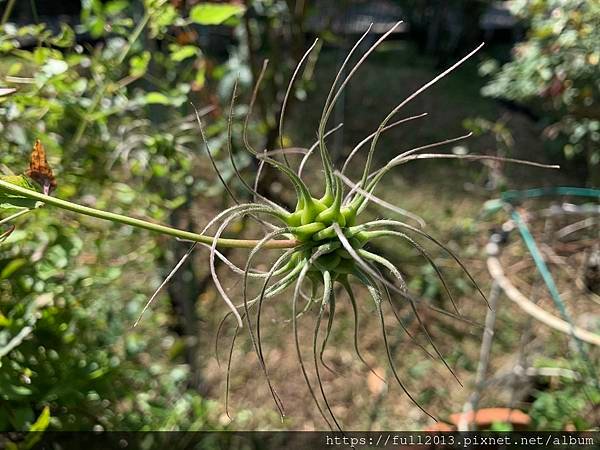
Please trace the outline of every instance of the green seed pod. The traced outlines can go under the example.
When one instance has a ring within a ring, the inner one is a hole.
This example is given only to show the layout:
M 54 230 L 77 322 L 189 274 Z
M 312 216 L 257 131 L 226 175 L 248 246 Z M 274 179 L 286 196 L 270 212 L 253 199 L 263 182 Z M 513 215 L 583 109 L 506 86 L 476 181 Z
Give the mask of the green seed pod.
M 295 212 L 289 215 L 286 222 L 287 222 L 288 226 L 292 227 L 296 227 L 301 225 L 301 222 L 302 210 L 296 210 Z
M 330 225 L 334 223 L 334 222 L 339 224 L 341 228 L 346 226 L 346 219 L 337 207 L 333 205 L 320 213 L 315 219 L 315 221 L 325 223 L 323 224 Z
M 324 224 L 316 222 L 315 222 L 299 226 L 292 229 L 292 234 L 300 241 L 307 241 L 311 239 L 315 233 L 317 233 L 325 228 Z
M 307 202 L 302 211 L 301 218 L 301 224 L 304 225 L 309 224 L 315 222 L 315 218 L 323 211 L 328 207 L 317 199 L 312 198 Z
M 325 228 L 314 235 L 313 235 L 312 239 L 315 241 L 319 241 L 328 239 L 332 239 L 336 237 L 335 231 L 332 226 L 328 226 L 330 227 Z
M 341 213 L 344 217 L 346 222 L 346 226 L 350 227 L 355 225 L 357 214 L 357 210 L 354 208 L 347 206 L 341 208 Z

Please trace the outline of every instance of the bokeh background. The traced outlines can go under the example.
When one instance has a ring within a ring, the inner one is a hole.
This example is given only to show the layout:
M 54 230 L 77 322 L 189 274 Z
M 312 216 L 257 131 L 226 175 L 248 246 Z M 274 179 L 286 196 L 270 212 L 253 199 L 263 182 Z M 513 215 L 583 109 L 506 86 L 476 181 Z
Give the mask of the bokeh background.
M 398 102 L 481 43 L 487 45 L 463 66 L 408 105 L 402 117 L 427 112 L 429 116 L 385 133 L 375 154 L 379 165 L 406 149 L 473 131 L 471 138 L 443 149 L 454 154 L 481 153 L 562 165 L 560 171 L 506 164 L 441 160 L 415 162 L 395 170 L 378 188 L 378 197 L 423 217 L 429 232 L 457 253 L 483 289 L 497 300 L 493 340 L 480 352 L 487 307 L 462 271 L 446 253 L 431 247 L 432 257 L 444 271 L 467 321 L 422 309 L 421 314 L 439 348 L 464 385 L 460 386 L 439 360 L 430 357 L 390 319 L 390 349 L 403 381 L 423 406 L 450 425 L 471 400 L 477 408 L 504 408 L 478 426 L 496 429 L 590 429 L 598 425 L 598 347 L 547 327 L 494 289 L 485 263 L 491 234 L 501 244 L 504 273 L 525 296 L 556 317 L 560 316 L 526 246 L 512 226 L 510 208 L 485 208 L 505 190 L 561 186 L 600 187 L 600 3 L 593 1 L 563 0 L 468 1 L 416 0 L 261 0 L 209 2 L 198 0 L 1 0 L 0 5 L 0 89 L 17 89 L 0 97 L 0 162 L 4 174 L 25 172 L 34 140 L 41 139 L 58 182 L 55 197 L 196 231 L 232 203 L 212 169 L 190 103 L 198 106 L 221 175 L 242 198 L 244 194 L 227 159 L 227 113 L 234 82 L 240 80 L 233 129 L 233 152 L 245 178 L 253 180 L 259 165 L 244 152 L 241 135 L 252 89 L 265 57 L 270 61 L 247 132 L 256 148 L 279 149 L 278 123 L 283 98 L 294 67 L 315 37 L 321 38 L 293 86 L 283 139 L 284 146 L 307 147 L 314 141 L 321 110 L 338 67 L 357 38 L 373 23 L 373 31 L 360 48 L 363 52 L 398 20 L 405 21 L 360 68 L 335 108 L 330 126 L 345 123 L 329 142 L 333 159 L 340 165 L 352 147 L 370 133 Z M 275 298 L 265 310 L 263 333 L 271 374 L 288 412 L 284 422 L 278 416 L 247 334 L 241 333 L 232 352 L 228 417 L 225 410 L 227 363 L 234 322 L 226 322 L 215 346 L 218 325 L 227 310 L 211 280 L 206 249 L 198 248 L 134 329 L 133 324 L 152 293 L 188 248 L 174 239 L 46 207 L 15 221 L 15 229 L 0 245 L 0 430 L 309 430 L 326 428 L 305 386 L 292 343 L 290 294 Z M 324 359 L 334 371 L 321 373 L 332 408 L 346 429 L 421 430 L 434 425 L 391 380 L 375 310 L 365 292 L 359 291 L 360 346 L 369 364 L 390 382 L 382 383 L 354 356 L 352 311 L 349 302 L 340 300 Z M 597 335 L 600 329 L 600 264 L 598 198 L 554 195 L 518 203 L 543 253 L 573 323 Z M 401 268 L 414 295 L 439 308 L 451 309 L 437 274 L 416 251 L 392 239 L 376 248 Z M 281 204 L 293 207 L 293 189 L 277 171 L 265 169 L 258 190 Z M 408 305 L 397 302 L 400 317 L 422 347 L 428 344 Z M 240 295 L 240 278 L 223 266 L 218 269 L 231 296 Z M 228 229 L 228 236 L 258 236 L 252 221 L 238 221 Z M 308 314 L 299 323 L 309 352 L 314 315 Z M 304 173 L 310 186 L 320 186 L 322 175 L 316 164 Z M 395 217 L 391 211 L 373 204 L 368 214 L 374 218 Z M 242 266 L 248 251 L 229 249 L 226 255 Z M 348 173 L 355 180 L 364 166 L 359 153 Z M 266 269 L 274 256 L 266 254 L 256 267 Z M 506 415 L 507 408 L 525 413 L 517 418 Z M 15 212 L 2 208 L 2 218 Z

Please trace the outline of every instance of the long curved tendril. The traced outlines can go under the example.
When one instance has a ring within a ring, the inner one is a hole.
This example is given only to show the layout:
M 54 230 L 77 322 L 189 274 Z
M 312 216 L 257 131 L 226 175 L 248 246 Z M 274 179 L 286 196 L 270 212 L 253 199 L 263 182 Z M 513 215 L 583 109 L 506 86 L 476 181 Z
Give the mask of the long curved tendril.
M 329 271 L 325 271 L 324 274 L 324 290 L 322 307 L 328 306 L 329 308 L 328 320 L 325 337 L 324 336 L 319 354 L 319 358 L 323 366 L 331 373 L 336 374 L 336 371 L 329 367 L 325 362 L 323 358 L 323 355 L 332 330 L 333 322 L 335 314 L 336 305 L 335 300 L 335 293 L 333 287 L 333 283 L 331 279 L 331 275 Z M 325 272 L 328 274 L 329 279 L 325 280 Z
M 317 37 L 314 42 L 304 54 L 298 63 L 294 71 L 290 80 L 282 103 L 279 121 L 279 137 L 281 148 L 284 148 L 284 138 L 283 134 L 284 130 L 284 120 L 286 108 L 291 90 L 292 90 L 294 82 L 304 62 L 308 57 L 312 51 L 315 47 L 319 40 Z M 290 165 L 286 155 L 284 153 L 284 160 L 286 165 L 290 168 Z
M 394 108 L 390 112 L 379 125 L 371 143 L 362 177 L 362 186 L 366 186 L 372 160 L 374 152 L 378 142 L 379 137 L 383 129 L 398 111 L 415 98 L 452 72 L 479 51 L 484 44 L 482 43 L 477 47 L 450 67 L 438 75 L 418 89 L 401 102 Z
M 258 358 L 269 388 L 282 417 L 285 416 L 283 405 L 272 384 L 262 352 L 259 348 L 255 334 L 252 325 L 249 312 L 247 291 L 248 285 L 248 277 L 244 274 L 243 291 L 244 307 L 245 315 L 251 340 Z M 288 229 L 282 228 L 266 235 L 251 251 L 246 263 L 245 273 L 248 273 L 254 257 L 261 249 L 266 242 L 273 238 L 290 231 Z M 259 304 L 261 303 L 259 299 Z
M 358 343 L 359 319 L 357 305 L 355 296 L 351 286 L 346 277 L 339 280 L 345 290 L 347 294 L 353 311 L 354 323 L 354 327 L 353 340 L 355 352 L 360 361 L 368 368 L 371 373 L 372 373 L 383 382 L 387 383 L 366 361 L 362 355 Z
M 424 322 L 420 316 L 418 312 L 415 299 L 412 296 L 406 289 L 402 295 L 405 299 L 407 299 L 412 310 L 419 324 L 429 343 L 434 350 L 437 355 L 444 365 L 453 376 L 462 388 L 463 384 L 462 383 L 454 371 L 449 365 L 439 349 L 435 343 Z M 395 277 L 401 276 L 397 269 L 392 271 Z M 370 279 L 370 274 L 367 273 L 363 275 L 368 279 Z M 370 280 L 373 285 L 376 281 Z M 385 265 L 386 269 L 390 266 Z M 394 266 L 390 263 L 389 263 L 392 267 Z M 403 281 L 401 279 L 401 284 Z
M 332 227 L 340 242 L 344 248 L 361 269 L 380 282 L 386 285 L 391 289 L 403 295 L 404 295 L 405 290 L 400 289 L 388 281 L 378 275 L 374 269 L 370 267 L 351 245 L 338 224 L 333 222 Z
M 329 428 L 333 429 L 329 420 L 323 410 L 314 391 L 304 363 L 300 346 L 297 322 L 297 304 L 299 296 L 300 287 L 305 278 L 309 268 L 309 264 L 306 264 L 302 269 L 298 278 L 294 291 L 292 302 L 292 325 L 297 358 L 306 384 L 309 390 L 311 396 L 321 415 L 329 427 Z
M 207 139 L 205 133 L 199 113 L 195 105 L 191 103 L 195 113 L 196 118 L 199 128 L 201 136 L 203 142 L 206 147 L 207 153 L 211 162 L 212 166 L 216 173 L 221 183 L 224 187 L 226 191 L 234 202 L 239 205 L 240 203 L 236 196 L 231 189 L 223 177 L 220 170 L 218 169 Z
M 386 285 L 382 285 L 383 287 L 383 292 L 385 293 L 385 297 L 390 305 L 391 309 L 396 320 L 404 332 L 408 337 L 413 344 L 414 344 L 421 350 L 429 357 L 434 360 L 437 358 L 429 352 L 416 338 L 408 329 L 404 324 L 395 307 L 390 293 L 388 288 Z
M 137 319 L 132 326 L 136 327 L 139 323 L 143 315 L 158 295 L 187 260 L 197 245 L 197 242 L 194 242 L 159 286 L 154 292 L 145 305 Z M 201 233 L 202 234 L 206 233 L 213 225 L 223 218 L 238 211 L 244 211 L 254 207 L 263 207 L 262 205 L 252 204 L 245 204 L 241 205 L 239 204 L 223 211 L 212 219 L 203 229 Z M 212 250 L 215 254 L 219 254 L 221 259 L 224 258 L 216 249 Z M 217 240 L 215 239 L 213 243 L 216 244 Z M 209 247 L 208 244 L 202 244 Z
M 226 385 L 225 390 L 226 388 L 225 399 L 225 411 L 227 416 L 231 421 L 231 417 L 229 411 L 229 399 L 231 371 L 233 352 L 236 339 L 239 333 L 240 327 L 236 324 L 233 337 L 232 338 L 228 355 L 228 360 L 226 374 Z
M 373 173 L 367 178 L 371 179 L 366 190 L 370 192 L 375 188 L 384 175 L 388 173 L 392 168 L 415 160 L 434 159 L 453 159 L 475 161 L 489 160 L 501 162 L 505 162 L 549 169 L 559 169 L 560 165 L 550 165 L 524 160 L 486 155 L 477 154 L 469 155 L 447 154 L 412 154 L 401 158 L 395 158 L 380 169 Z M 359 209 L 361 212 L 365 205 L 361 205 Z M 444 144 L 453 140 L 442 141 Z M 360 198 L 355 201 L 360 202 Z M 459 137 L 458 140 L 464 137 Z
M 261 200 L 273 207 L 280 210 L 285 211 L 282 207 L 259 193 L 243 178 L 233 155 L 232 146 L 232 127 L 236 94 L 239 80 L 237 77 L 234 83 L 233 90 L 229 107 L 229 111 L 227 125 L 227 145 L 228 153 L 231 165 L 238 179 L 246 190 L 252 195 L 255 200 L 259 198 Z
M 379 316 L 383 339 L 389 366 L 397 382 L 401 388 L 413 403 L 424 413 L 436 421 L 438 420 L 425 410 L 412 395 L 400 379 L 395 367 L 388 340 L 382 308 L 382 293 L 376 282 L 365 273 L 357 269 L 354 274 L 368 289 L 375 304 Z
M 296 192 L 298 198 L 306 202 L 310 201 L 312 197 L 308 188 L 304 182 L 292 169 L 276 160 L 267 156 L 266 157 L 264 153 L 257 156 L 258 159 L 264 161 L 269 164 L 278 169 L 288 177 L 290 181 L 293 185 Z
M 313 355 L 317 381 L 327 410 L 332 418 L 339 431 L 342 431 L 341 427 L 335 415 L 332 410 L 323 386 L 320 374 L 319 365 L 319 359 L 324 366 L 326 367 L 322 359 L 322 352 L 325 345 L 324 342 L 321 351 L 320 358 L 317 358 L 317 348 L 318 336 L 323 313 L 327 304 L 330 304 L 333 291 L 333 285 L 330 272 L 325 270 L 322 274 L 324 286 L 323 297 L 315 325 L 313 337 Z
M 342 180 L 345 184 L 351 188 L 351 190 L 347 195 L 343 203 L 346 205 L 350 203 L 351 195 L 355 192 L 362 195 L 367 199 L 380 206 L 399 215 L 404 216 L 413 220 L 419 224 L 422 228 L 426 226 L 426 222 L 419 216 L 411 212 L 391 204 L 368 192 L 363 190 L 344 175 L 337 170 L 333 173 Z
M 351 151 L 345 160 L 340 172 L 344 174 L 349 164 L 358 151 L 367 143 L 374 138 L 377 132 L 373 132 L 357 144 Z M 397 126 L 410 121 L 417 119 L 422 118 L 428 115 L 428 113 L 423 113 L 421 114 L 398 120 L 384 127 L 381 131 L 384 132 Z
M 353 202 L 355 207 L 360 207 L 360 211 L 364 210 L 368 199 L 366 194 L 372 194 L 372 193 L 382 177 L 394 166 L 392 160 L 401 161 L 395 157 L 382 168 L 375 172 L 369 175 L 368 180 L 371 180 L 363 192 L 366 193 L 359 192 L 363 197 L 358 196 Z M 472 135 L 472 133 L 468 133 L 458 137 L 435 142 L 413 148 L 403 152 L 399 156 L 405 158 L 420 151 L 453 143 L 466 139 Z M 349 197 L 355 190 L 357 191 L 363 187 L 362 180 L 352 190 L 348 195 Z M 364 202 L 361 205 L 360 202 Z
M 380 320 L 381 329 L 387 356 L 389 366 L 397 382 L 405 393 L 414 404 L 425 414 L 437 422 L 436 417 L 431 414 L 421 406 L 419 402 L 413 397 L 405 386 L 400 379 L 396 369 L 388 342 L 387 334 L 386 330 L 384 317 L 381 302 L 377 306 L 378 313 Z
M 221 296 L 236 318 L 236 319 L 241 329 L 243 327 L 241 318 L 233 303 L 223 288 L 216 272 L 215 265 L 215 251 L 218 237 L 221 235 L 230 222 L 239 217 L 251 213 L 260 213 L 273 214 L 273 209 L 263 206 L 251 208 L 248 208 L 240 212 L 233 213 L 225 219 L 215 234 L 215 239 L 212 246 L 209 260 L 209 264 L 212 278 L 216 288 Z
M 301 177 L 305 166 L 308 160 L 318 146 L 320 142 L 317 140 L 308 150 L 302 159 L 297 172 L 298 176 Z M 324 139 L 333 133 L 339 130 L 343 125 L 343 123 L 341 123 L 336 126 L 325 133 L 323 137 Z
M 281 266 L 296 249 L 290 249 L 280 256 L 273 266 L 271 270 L 275 269 L 274 274 L 270 271 L 265 274 L 265 286 L 269 282 L 272 277 L 286 272 L 290 269 L 287 265 Z M 264 296 L 266 298 L 270 298 L 280 293 L 290 285 L 293 281 L 293 279 L 286 280 L 282 279 L 265 289 Z M 224 315 L 219 324 L 215 335 L 214 350 L 218 364 L 219 364 L 218 347 L 220 333 L 227 319 L 233 315 L 231 310 Z M 260 296 L 253 299 L 247 302 L 249 307 L 252 306 L 260 300 Z M 243 303 L 240 305 L 236 305 L 236 309 L 245 308 Z M 240 270 L 243 275 L 243 270 Z
M 371 53 L 403 22 L 400 21 L 395 24 L 374 43 L 362 56 L 353 67 L 336 92 L 326 108 L 324 110 L 319 126 L 319 134 L 321 155 L 326 174 L 326 179 L 329 179 L 329 189 L 333 188 L 333 170 L 331 160 L 323 139 L 323 133 L 330 115 L 339 97 L 355 73 Z M 338 74 L 341 74 L 347 62 L 354 51 L 369 32 L 371 27 L 367 31 L 359 40 L 351 50 Z
M 405 223 L 392 220 L 379 220 L 365 223 L 358 226 L 362 229 L 367 229 L 380 226 L 391 226 L 398 227 L 410 230 L 429 240 L 448 253 L 452 258 L 461 268 L 484 300 L 490 309 L 490 306 L 486 296 L 481 289 L 466 267 L 454 252 L 440 242 L 428 233 L 424 232 L 424 231 Z M 377 231 L 367 232 L 366 235 L 370 239 L 382 236 L 386 236 L 386 230 L 379 230 Z
M 325 173 L 326 180 L 326 193 L 331 194 L 331 190 L 333 189 L 332 164 L 330 156 L 325 145 L 324 133 L 329 117 L 334 106 L 345 85 L 343 83 L 334 96 L 335 88 L 353 54 L 371 30 L 373 24 L 371 24 L 351 49 L 340 67 L 332 84 L 327 98 L 324 105 L 321 118 L 319 122 L 318 138 L 320 154 Z M 352 73 L 346 79 L 347 84 Z
M 247 113 L 244 122 L 242 134 L 243 143 L 245 148 L 247 152 L 254 156 L 257 156 L 257 151 L 253 148 L 248 139 L 247 133 L 250 117 L 252 114 L 258 95 L 259 90 L 267 68 L 269 61 L 268 59 L 265 59 L 258 77 L 255 83 L 252 94 Z

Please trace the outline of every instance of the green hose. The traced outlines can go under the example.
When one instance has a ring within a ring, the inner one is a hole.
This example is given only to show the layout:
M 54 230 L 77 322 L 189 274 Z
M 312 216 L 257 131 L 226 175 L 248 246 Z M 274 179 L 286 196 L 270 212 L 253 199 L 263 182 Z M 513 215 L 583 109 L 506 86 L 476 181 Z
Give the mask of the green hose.
M 511 208 L 511 216 L 518 229 L 523 240 L 528 250 L 531 254 L 538 271 L 547 287 L 553 301 L 561 316 L 571 326 L 571 336 L 575 341 L 579 353 L 598 386 L 597 376 L 581 340 L 576 337 L 573 331 L 574 324 L 561 297 L 555 282 L 534 238 L 522 217 L 516 209 Z M 568 196 L 587 197 L 600 199 L 600 189 L 569 187 L 551 187 L 549 188 L 538 188 L 519 191 L 513 190 L 502 193 L 500 199 L 487 201 L 484 207 L 484 213 L 490 213 L 495 212 L 512 203 L 519 200 L 547 196 Z

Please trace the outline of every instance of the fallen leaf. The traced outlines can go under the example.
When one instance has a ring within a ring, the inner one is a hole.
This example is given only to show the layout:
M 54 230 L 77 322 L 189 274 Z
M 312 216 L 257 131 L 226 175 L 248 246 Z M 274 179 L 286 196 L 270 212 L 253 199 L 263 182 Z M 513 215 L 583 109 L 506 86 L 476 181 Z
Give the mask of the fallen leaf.
M 379 395 L 383 392 L 386 387 L 386 383 L 372 372 L 370 372 L 367 379 L 367 383 L 369 391 L 374 395 Z M 381 368 L 378 367 L 373 370 L 379 374 L 383 374 L 386 372 Z

